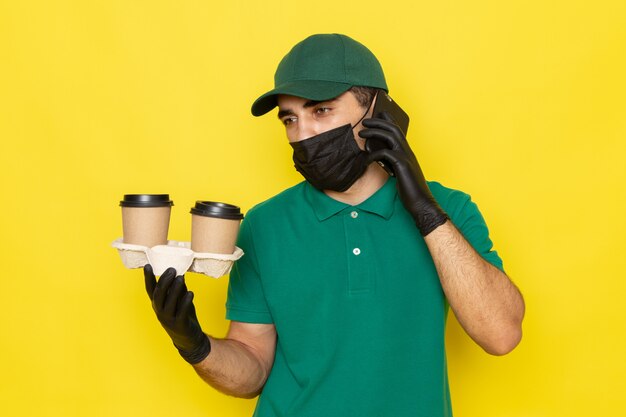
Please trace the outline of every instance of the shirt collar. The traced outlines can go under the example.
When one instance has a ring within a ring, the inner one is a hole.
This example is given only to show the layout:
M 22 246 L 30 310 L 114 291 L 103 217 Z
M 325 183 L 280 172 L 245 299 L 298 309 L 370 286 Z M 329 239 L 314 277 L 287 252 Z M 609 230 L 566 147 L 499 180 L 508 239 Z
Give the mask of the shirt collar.
M 345 203 L 340 202 L 331 198 L 321 191 L 318 190 L 309 183 L 305 182 L 305 197 L 315 213 L 319 221 L 323 221 L 342 211 L 348 207 L 354 207 L 380 216 L 388 220 L 394 212 L 395 200 L 397 195 L 396 186 L 396 178 L 390 177 L 383 186 L 365 201 L 355 206 L 351 206 Z

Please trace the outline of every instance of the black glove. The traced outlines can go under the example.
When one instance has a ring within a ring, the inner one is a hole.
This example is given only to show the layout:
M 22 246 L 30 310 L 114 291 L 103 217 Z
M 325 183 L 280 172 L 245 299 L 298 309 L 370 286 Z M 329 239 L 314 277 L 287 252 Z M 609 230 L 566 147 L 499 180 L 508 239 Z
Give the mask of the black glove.
M 387 112 L 383 112 L 376 117 L 363 120 L 362 124 L 366 128 L 359 132 L 359 136 L 366 139 L 365 148 L 369 154 L 369 161 L 382 161 L 385 166 L 391 170 L 397 179 L 397 187 L 399 196 L 404 206 L 412 216 L 422 235 L 425 236 L 447 221 L 449 217 L 440 207 L 429 190 L 418 162 L 401 130 L 393 121 Z
M 147 264 L 144 268 L 146 290 L 158 319 L 170 337 L 182 357 L 191 364 L 199 363 L 207 357 L 211 349 L 209 338 L 202 330 L 197 318 L 193 301 L 193 292 L 187 290 L 184 280 L 184 276 L 175 276 L 176 272 L 174 268 L 168 268 L 161 276 L 157 284 L 151 265 Z

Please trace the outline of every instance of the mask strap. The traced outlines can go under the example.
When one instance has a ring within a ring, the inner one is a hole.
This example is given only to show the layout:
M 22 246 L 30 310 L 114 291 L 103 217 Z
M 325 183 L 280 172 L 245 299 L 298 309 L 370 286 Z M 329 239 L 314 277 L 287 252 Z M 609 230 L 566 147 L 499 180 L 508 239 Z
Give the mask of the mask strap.
M 361 123 L 368 113 L 372 106 L 374 101 L 378 94 L 378 90 L 375 95 L 370 102 L 366 111 L 364 114 L 354 126 L 351 127 L 354 128 L 360 123 Z

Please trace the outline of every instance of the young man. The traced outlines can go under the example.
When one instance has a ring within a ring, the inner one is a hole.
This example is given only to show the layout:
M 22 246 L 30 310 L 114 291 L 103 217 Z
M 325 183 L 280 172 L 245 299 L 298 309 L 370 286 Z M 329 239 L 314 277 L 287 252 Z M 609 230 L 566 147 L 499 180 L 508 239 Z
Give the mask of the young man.
M 282 60 L 275 74 L 275 88 L 256 100 L 251 111 L 257 117 L 276 107 L 294 152 L 294 164 L 307 180 L 252 208 L 243 221 L 238 244 L 246 253 L 231 272 L 227 306 L 230 329 L 225 339 L 210 338 L 201 331 L 193 305 L 193 294 L 186 289 L 183 278 L 168 270 L 157 283 L 149 265 L 145 269 L 146 287 L 158 317 L 181 354 L 207 383 L 230 395 L 259 398 L 255 416 L 451 416 L 444 343 L 446 317 L 449 305 L 470 337 L 490 354 L 506 354 L 520 342 L 524 305 L 521 294 L 504 273 L 501 260 L 493 249 L 483 217 L 467 194 L 425 180 L 418 163 L 403 134 L 387 114 L 372 115 L 377 90 L 388 91 L 382 69 L 374 55 L 361 44 L 343 35 L 314 35 L 297 44 Z M 381 150 L 367 152 L 368 139 L 384 144 Z M 376 162 L 381 160 L 394 172 L 393 178 Z

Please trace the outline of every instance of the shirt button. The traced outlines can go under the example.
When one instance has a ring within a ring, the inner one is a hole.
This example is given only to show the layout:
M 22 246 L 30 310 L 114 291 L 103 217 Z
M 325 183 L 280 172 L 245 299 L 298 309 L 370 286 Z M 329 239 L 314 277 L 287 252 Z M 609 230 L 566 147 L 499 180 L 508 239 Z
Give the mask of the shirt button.
M 361 252 L 362 251 L 358 248 L 354 248 L 353 250 L 353 254 L 358 256 Z
M 357 218 L 358 216 L 358 212 L 356 211 L 352 211 L 351 213 L 351 217 L 353 218 Z

